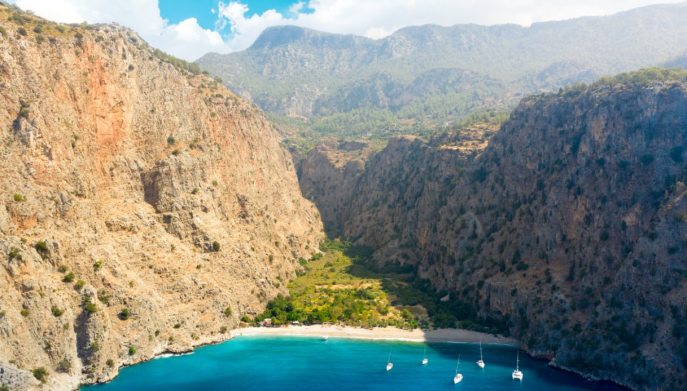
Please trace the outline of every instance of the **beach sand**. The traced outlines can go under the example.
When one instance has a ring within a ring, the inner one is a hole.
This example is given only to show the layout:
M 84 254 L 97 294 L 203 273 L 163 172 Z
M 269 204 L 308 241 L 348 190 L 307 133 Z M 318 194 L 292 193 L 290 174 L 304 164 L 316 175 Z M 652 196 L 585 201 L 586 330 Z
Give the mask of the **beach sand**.
M 231 337 L 242 336 L 302 336 L 323 337 L 376 340 L 389 340 L 419 342 L 445 342 L 456 343 L 463 342 L 472 343 L 499 344 L 515 346 L 519 345 L 517 340 L 510 338 L 461 329 L 411 330 L 406 330 L 393 327 L 367 329 L 332 325 L 311 325 L 306 326 L 266 327 L 252 327 L 235 329 L 231 331 Z

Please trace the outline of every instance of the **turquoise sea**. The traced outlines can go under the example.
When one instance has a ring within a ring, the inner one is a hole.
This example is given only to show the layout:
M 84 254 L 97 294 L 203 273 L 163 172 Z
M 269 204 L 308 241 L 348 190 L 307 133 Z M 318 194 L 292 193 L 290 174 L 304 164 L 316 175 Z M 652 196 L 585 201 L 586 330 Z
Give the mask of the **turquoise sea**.
M 327 342 L 316 338 L 286 337 L 238 337 L 225 343 L 203 347 L 188 355 L 157 359 L 122 369 L 120 374 L 112 383 L 82 388 L 89 391 L 178 390 L 457 390 L 558 390 L 562 391 L 585 390 L 624 390 L 611 384 L 587 381 L 576 375 L 548 367 L 545 363 L 520 354 L 520 366 L 525 380 L 521 383 L 510 379 L 516 362 L 516 348 L 491 345 L 483 345 L 485 369 L 481 369 L 474 363 L 479 357 L 479 346 L 474 344 L 427 344 L 428 365 L 421 366 L 424 344 L 417 343 L 370 341 L 330 338 Z M 465 379 L 456 386 L 452 382 L 459 353 L 461 358 L 459 369 Z M 390 353 L 394 364 L 393 370 L 386 373 L 385 368 Z

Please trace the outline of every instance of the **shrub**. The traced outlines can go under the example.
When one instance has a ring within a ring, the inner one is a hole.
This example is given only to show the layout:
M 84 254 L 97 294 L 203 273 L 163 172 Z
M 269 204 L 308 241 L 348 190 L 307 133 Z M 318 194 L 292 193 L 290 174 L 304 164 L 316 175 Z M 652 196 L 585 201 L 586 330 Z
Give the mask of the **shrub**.
M 20 27 L 17 29 L 17 33 L 22 36 L 26 36 L 28 35 L 26 29 L 24 27 Z
M 63 273 L 65 273 L 67 271 L 67 267 L 64 265 L 60 265 L 58 268 L 58 272 Z
M 104 261 L 100 260 L 96 260 L 93 265 L 94 271 L 97 271 L 101 269 L 104 263 Z
M 196 187 L 195 189 L 194 187 L 191 193 L 194 194 L 194 195 L 199 193 L 200 189 Z
M 7 33 L 5 28 L 1 26 L 0 27 L 0 35 L 4 36 L 3 37 L 7 36 Z
M 119 319 L 122 320 L 127 320 L 130 318 L 131 314 L 129 309 L 127 308 L 123 308 L 118 315 Z
M 17 202 L 24 202 L 27 200 L 25 196 L 19 193 L 15 193 L 13 196 L 14 201 Z
M 40 34 L 43 32 L 42 27 L 41 25 L 36 25 L 33 30 L 35 33 Z
M 527 270 L 529 267 L 530 266 L 526 263 L 524 262 L 520 262 L 515 265 L 516 269 L 516 270 L 521 271 Z
M 70 283 L 74 281 L 75 277 L 74 273 L 72 272 L 68 272 L 64 277 L 62 281 L 66 283 Z
M 219 242 L 218 241 L 214 241 L 212 244 L 212 247 L 213 251 L 218 252 L 220 250 L 221 246 Z
M 175 138 L 173 136 L 169 136 L 167 139 L 167 143 L 170 145 L 176 144 L 175 143 Z
M 19 249 L 15 247 L 11 247 L 8 255 L 10 260 L 17 259 L 17 260 L 21 260 L 22 258 Z
M 110 297 L 109 293 L 106 290 L 102 289 L 97 292 L 99 301 L 106 305 L 109 305 Z
M 34 377 L 42 383 L 46 383 L 48 375 L 48 371 L 43 367 L 35 368 L 32 372 Z
M 38 241 L 34 246 L 34 247 L 38 253 L 42 255 L 47 254 L 49 250 L 46 241 Z
M 90 298 L 88 298 L 84 301 L 83 308 L 88 314 L 96 313 L 95 312 L 97 311 L 97 307 L 96 304 L 91 301 Z
M 200 68 L 197 64 L 184 61 L 168 54 L 158 49 L 154 49 L 153 55 L 162 61 L 166 62 L 172 65 L 178 69 L 184 70 L 196 75 L 201 72 Z
M 650 154 L 645 154 L 640 157 L 640 163 L 645 166 L 647 166 L 654 162 L 654 156 Z
M 227 332 L 228 328 L 226 326 L 222 326 L 220 329 L 220 333 L 223 334 L 225 334 Z
M 607 241 L 609 238 L 609 233 L 608 231 L 604 231 L 600 233 L 599 239 L 602 241 Z
M 83 280 L 79 280 L 75 283 L 74 288 L 75 290 L 79 291 L 84 287 L 85 283 Z
M 106 365 L 111 368 L 114 367 L 114 361 L 112 359 L 108 359 L 106 362 Z
M 677 163 L 683 162 L 683 159 L 684 147 L 680 146 L 679 146 L 672 148 L 670 151 L 670 156 L 673 161 Z
M 60 372 L 67 373 L 71 370 L 72 365 L 70 360 L 67 358 L 63 358 L 57 365 L 56 369 Z
M 99 351 L 100 349 L 100 347 L 98 343 L 96 342 L 92 342 L 89 346 L 91 351 L 94 352 L 94 353 Z
M 52 306 L 51 311 L 54 317 L 60 317 L 64 312 L 64 310 L 59 308 L 56 306 Z
M 27 317 L 30 313 L 29 309 L 25 308 L 22 308 L 20 312 L 21 315 L 25 317 Z
M 178 156 L 180 154 L 180 150 L 176 149 L 172 151 L 172 155 L 174 156 Z
M 227 306 L 223 312 L 226 317 L 230 317 L 232 314 L 232 310 L 230 306 L 228 306 L 228 308 Z
M 137 351 L 135 346 L 130 346 L 128 350 L 128 355 L 131 356 L 135 355 Z

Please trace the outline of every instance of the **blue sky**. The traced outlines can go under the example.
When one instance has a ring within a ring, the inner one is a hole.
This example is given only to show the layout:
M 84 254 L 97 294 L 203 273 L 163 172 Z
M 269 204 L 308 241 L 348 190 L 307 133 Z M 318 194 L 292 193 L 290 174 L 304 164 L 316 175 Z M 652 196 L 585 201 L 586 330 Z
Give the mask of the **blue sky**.
M 650 4 L 684 2 L 684 0 L 269 0 L 9 0 L 24 9 L 50 20 L 69 23 L 118 23 L 132 29 L 152 45 L 176 56 L 192 61 L 209 52 L 227 53 L 248 48 L 266 27 L 278 25 L 296 25 L 333 33 L 354 34 L 376 39 L 382 38 L 405 26 L 426 24 L 451 25 L 465 23 L 488 25 L 513 23 L 527 26 L 535 22 L 566 19 L 583 16 L 606 15 Z
M 218 0 L 159 0 L 159 4 L 161 16 L 169 21 L 170 23 L 175 24 L 192 17 L 196 18 L 200 26 L 207 29 L 214 29 L 218 18 L 217 14 L 218 4 Z M 258 0 L 243 1 L 249 9 L 248 16 L 263 14 L 266 11 L 273 9 L 283 14 L 288 13 L 289 8 L 297 1 L 287 0 L 274 0 L 270 1 Z

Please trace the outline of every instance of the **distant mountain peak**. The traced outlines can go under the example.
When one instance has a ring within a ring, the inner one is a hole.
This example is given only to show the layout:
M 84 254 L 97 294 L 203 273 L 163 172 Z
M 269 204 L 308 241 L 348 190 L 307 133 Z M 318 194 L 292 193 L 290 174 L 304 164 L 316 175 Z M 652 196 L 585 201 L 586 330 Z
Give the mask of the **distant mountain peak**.
M 322 46 L 322 45 L 338 47 L 372 41 L 367 38 L 350 34 L 340 34 L 330 33 L 292 25 L 284 25 L 270 27 L 264 30 L 248 50 L 265 49 L 270 49 L 278 47 L 297 43 L 301 43 L 314 46 Z

